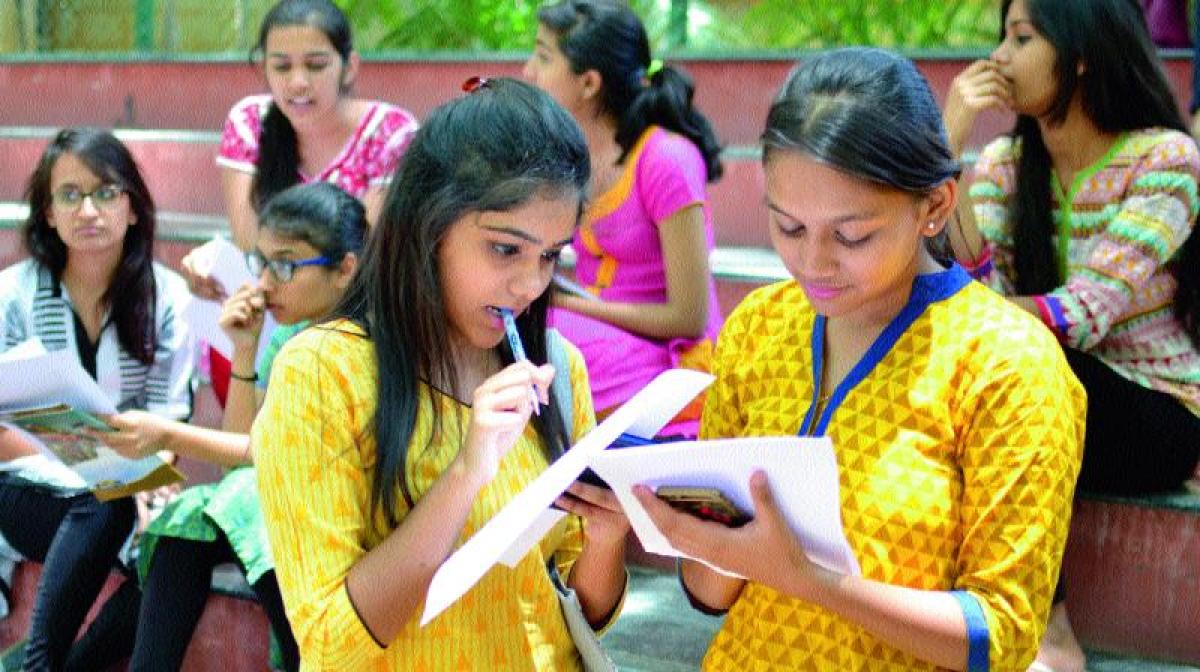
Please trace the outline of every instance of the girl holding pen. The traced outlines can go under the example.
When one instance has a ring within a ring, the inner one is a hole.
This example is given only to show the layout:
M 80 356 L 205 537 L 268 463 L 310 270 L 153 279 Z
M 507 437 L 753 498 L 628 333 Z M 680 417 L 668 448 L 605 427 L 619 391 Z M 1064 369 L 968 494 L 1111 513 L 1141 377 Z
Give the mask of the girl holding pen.
M 472 92 L 437 109 L 416 136 L 391 189 L 351 286 L 332 319 L 293 338 L 277 356 L 266 400 L 252 432 L 262 502 L 278 576 L 305 668 L 362 670 L 535 669 L 578 670 L 581 661 L 563 619 L 546 565 L 551 560 L 578 594 L 587 619 L 598 629 L 615 619 L 624 593 L 623 553 L 627 524 L 612 493 L 578 484 L 558 504 L 572 513 L 547 534 L 514 569 L 494 568 L 463 598 L 423 629 L 418 623 L 426 588 L 440 563 L 594 423 L 585 369 L 578 352 L 566 344 L 569 370 L 555 371 L 547 362 L 546 313 L 554 264 L 578 223 L 589 173 L 586 145 L 574 121 L 550 97 L 519 81 L 471 79 L 463 88 Z M 571 389 L 573 426 L 567 427 L 549 387 L 554 376 L 564 377 Z M 508 310 L 530 360 L 523 362 L 505 341 L 504 311 Z M 533 387 L 541 414 L 534 415 Z
M 1044 629 L 1068 527 L 1074 483 L 1082 452 L 1084 394 L 1049 330 L 1031 316 L 971 279 L 945 252 L 943 229 L 955 210 L 959 164 L 950 151 L 933 95 L 912 62 L 883 50 L 855 48 L 815 55 L 792 73 L 771 108 L 763 137 L 771 241 L 794 279 L 758 289 L 730 315 L 717 347 L 714 384 L 703 416 L 702 438 L 803 434 L 830 436 L 838 460 L 841 519 L 862 575 L 846 576 L 814 565 L 774 503 L 777 493 L 761 472 L 751 479 L 755 520 L 734 530 L 677 512 L 641 487 L 635 493 L 675 548 L 743 578 L 732 578 L 691 560 L 681 563 L 682 584 L 698 608 L 728 613 L 704 660 L 705 670 L 1023 670 L 1032 662 Z

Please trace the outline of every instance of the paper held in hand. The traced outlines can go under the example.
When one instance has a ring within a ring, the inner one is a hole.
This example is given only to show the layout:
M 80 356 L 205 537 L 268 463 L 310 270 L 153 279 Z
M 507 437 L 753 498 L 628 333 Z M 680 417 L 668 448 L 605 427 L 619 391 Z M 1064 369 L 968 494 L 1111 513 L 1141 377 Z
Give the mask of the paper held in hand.
M 195 271 L 213 278 L 220 282 L 227 296 L 232 296 L 244 284 L 257 282 L 248 269 L 243 252 L 223 237 L 216 237 L 191 252 Z M 218 321 L 222 312 L 222 304 L 191 295 L 183 311 L 182 315 L 197 343 L 204 342 L 227 359 L 231 359 L 233 355 L 233 343 L 220 327 Z M 257 351 L 260 357 L 276 326 L 275 320 L 268 311 L 265 315 Z
M 428 590 L 420 625 L 425 625 L 459 599 L 499 562 L 513 568 L 537 541 L 566 514 L 549 506 L 590 466 L 614 488 L 641 542 L 651 551 L 670 556 L 683 556 L 666 542 L 629 490 L 634 483 L 719 487 L 746 511 L 752 511 L 748 489 L 750 473 L 764 468 L 788 519 L 815 561 L 841 572 L 856 573 L 860 571 L 842 532 L 836 463 L 829 440 L 793 437 L 686 442 L 606 450 L 623 432 L 649 439 L 713 380 L 712 375 L 678 368 L 662 373 L 592 430 L 514 498 L 485 525 L 445 560 L 434 576 Z
M 112 431 L 97 415 L 117 413 L 111 401 L 80 365 L 73 353 L 65 350 L 46 352 L 39 342 L 31 341 L 7 352 L 0 360 L 0 381 L 22 381 L 18 384 L 0 386 L 0 422 L 9 431 L 21 431 L 38 453 L 19 456 L 3 456 L 8 460 L 0 464 L 0 470 L 15 470 L 39 461 L 48 471 L 61 486 L 92 490 L 98 500 L 107 501 L 184 480 L 184 476 L 155 455 L 137 460 L 126 459 L 105 446 L 94 433 Z

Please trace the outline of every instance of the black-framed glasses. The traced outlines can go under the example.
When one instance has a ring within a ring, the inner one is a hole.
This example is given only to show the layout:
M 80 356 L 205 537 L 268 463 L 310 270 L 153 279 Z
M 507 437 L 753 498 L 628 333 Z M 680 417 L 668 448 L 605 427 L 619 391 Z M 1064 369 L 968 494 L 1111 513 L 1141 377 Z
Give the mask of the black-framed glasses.
M 88 193 L 74 186 L 63 186 L 53 191 L 51 196 L 54 206 L 64 210 L 78 209 L 86 198 L 91 198 L 95 207 L 103 209 L 110 209 L 116 206 L 120 198 L 125 191 L 121 186 L 109 183 L 100 185 Z
M 266 259 L 260 252 L 251 252 L 246 254 L 246 262 L 250 271 L 255 278 L 261 277 L 263 271 L 269 269 L 276 281 L 287 283 L 294 277 L 295 269 L 307 266 L 331 266 L 331 260 L 324 255 L 301 260 Z

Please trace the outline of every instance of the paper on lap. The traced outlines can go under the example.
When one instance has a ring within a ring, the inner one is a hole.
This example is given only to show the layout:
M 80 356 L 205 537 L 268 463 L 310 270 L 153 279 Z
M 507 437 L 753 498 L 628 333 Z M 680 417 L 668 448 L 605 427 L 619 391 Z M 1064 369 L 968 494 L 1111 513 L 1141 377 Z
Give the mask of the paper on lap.
M 32 339 L 7 352 L 0 359 L 0 380 L 21 381 L 18 385 L 0 385 L 0 411 L 66 404 L 79 410 L 95 414 L 112 414 L 118 412 L 113 403 L 96 382 L 82 367 L 75 353 L 66 349 L 47 352 L 39 341 Z
M 84 370 L 75 353 L 68 349 L 47 352 L 40 341 L 20 344 L 0 357 L 0 380 L 21 382 L 14 385 L 0 385 L 0 421 L 11 431 L 22 432 L 27 444 L 35 447 L 39 454 L 19 457 L 0 465 L 0 471 L 38 470 L 44 481 L 64 487 L 92 489 L 98 499 L 105 501 L 181 480 L 183 476 L 154 454 L 134 461 L 120 456 L 87 432 L 110 430 L 96 415 L 116 414 L 119 410 L 91 376 Z

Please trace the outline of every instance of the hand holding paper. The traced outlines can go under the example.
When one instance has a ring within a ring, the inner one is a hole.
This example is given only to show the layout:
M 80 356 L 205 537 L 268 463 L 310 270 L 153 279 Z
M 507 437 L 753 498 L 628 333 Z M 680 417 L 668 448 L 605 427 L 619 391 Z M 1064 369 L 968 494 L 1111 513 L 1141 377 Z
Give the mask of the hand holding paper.
M 631 490 L 637 484 L 717 487 L 745 511 L 755 510 L 749 488 L 751 473 L 765 470 L 782 515 L 799 540 L 807 556 L 821 566 L 852 575 L 861 572 L 842 531 L 837 465 L 829 438 L 772 437 L 672 443 L 606 450 L 622 432 L 650 438 L 713 380 L 707 373 L 676 369 L 660 375 L 556 461 L 443 563 L 429 585 L 421 625 L 426 624 L 465 594 L 498 561 L 513 567 L 563 514 L 548 507 L 574 482 L 588 465 L 594 468 L 612 487 L 640 541 L 648 551 L 673 557 L 691 557 L 674 548 L 649 517 Z
M 251 275 L 242 252 L 231 243 L 223 238 L 217 237 L 194 250 L 187 258 L 199 276 L 212 278 L 229 292 L 233 292 L 244 285 L 256 283 L 256 279 Z M 183 316 L 196 340 L 205 342 L 227 359 L 232 359 L 233 343 L 219 325 L 222 313 L 222 303 L 199 296 L 193 296 L 184 309 Z M 264 313 L 258 344 L 258 353 L 263 352 L 265 343 L 276 327 L 276 323 L 269 313 Z
M 767 437 L 671 443 L 603 452 L 593 457 L 592 468 L 614 488 L 643 547 L 649 552 L 672 557 L 686 557 L 705 561 L 674 547 L 654 523 L 632 490 L 635 485 L 644 485 L 652 491 L 659 486 L 713 487 L 727 495 L 740 510 L 756 514 L 749 485 L 752 474 L 762 470 L 766 475 L 780 512 L 800 541 L 808 557 L 817 564 L 841 573 L 858 574 L 860 570 L 842 530 L 837 465 L 830 440 L 826 437 Z

